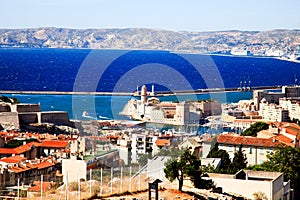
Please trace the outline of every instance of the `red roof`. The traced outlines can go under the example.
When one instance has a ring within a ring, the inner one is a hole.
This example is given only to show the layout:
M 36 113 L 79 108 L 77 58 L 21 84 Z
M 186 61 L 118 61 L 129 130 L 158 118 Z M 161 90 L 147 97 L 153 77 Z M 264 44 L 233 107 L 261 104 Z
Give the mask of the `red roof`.
M 14 150 L 18 153 L 16 154 L 20 154 L 31 150 L 32 146 L 38 146 L 41 144 L 36 142 L 35 142 L 32 142 L 28 143 L 24 145 L 14 148 Z
M 39 169 L 42 169 L 50 167 L 56 165 L 48 161 L 43 161 L 45 162 L 41 162 L 34 165 L 35 166 Z
M 281 134 L 278 135 L 274 137 L 274 138 L 284 144 L 288 146 L 295 147 L 295 145 L 294 140 L 291 139 Z
M 156 141 L 156 145 L 159 146 L 170 146 L 170 140 L 166 139 L 157 139 Z
M 49 140 L 47 141 L 42 141 L 42 144 L 41 142 L 40 147 L 49 148 L 66 148 L 69 143 L 68 141 L 63 141 L 53 140 Z
M 10 148 L 0 148 L 0 154 L 4 155 L 8 155 L 17 154 L 17 153 L 14 149 Z
M 11 156 L 13 157 L 9 157 L 0 159 L 1 162 L 12 163 L 18 163 L 22 161 L 26 160 L 26 158 L 19 156 Z
M 30 169 L 31 168 L 14 167 L 12 167 L 8 169 L 14 172 L 14 173 L 18 173 L 26 171 Z
M 247 136 L 231 135 L 223 134 L 225 135 L 219 135 L 217 139 L 217 142 L 220 144 L 224 144 L 241 145 L 252 146 L 269 147 L 275 147 L 281 144 L 279 141 L 274 141 L 274 139 L 272 138 L 260 138 Z

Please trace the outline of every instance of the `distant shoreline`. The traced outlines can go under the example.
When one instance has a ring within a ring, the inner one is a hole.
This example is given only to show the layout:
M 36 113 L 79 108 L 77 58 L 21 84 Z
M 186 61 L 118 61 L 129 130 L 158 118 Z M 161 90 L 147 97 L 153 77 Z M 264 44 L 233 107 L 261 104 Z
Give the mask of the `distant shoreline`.
M 252 86 L 250 90 L 243 90 L 236 88 L 223 88 L 207 89 L 189 90 L 167 91 L 157 91 L 154 96 L 168 96 L 179 95 L 200 94 L 214 93 L 227 92 L 241 92 L 245 91 L 246 92 L 248 91 L 268 89 L 272 90 L 273 89 L 281 89 L 282 86 L 260 86 L 258 87 L 253 87 Z M 31 94 L 44 95 L 86 95 L 105 96 L 140 96 L 138 95 L 137 95 L 132 92 L 78 92 L 56 91 L 17 91 L 1 90 L 0 94 L 28 94 L 33 95 Z

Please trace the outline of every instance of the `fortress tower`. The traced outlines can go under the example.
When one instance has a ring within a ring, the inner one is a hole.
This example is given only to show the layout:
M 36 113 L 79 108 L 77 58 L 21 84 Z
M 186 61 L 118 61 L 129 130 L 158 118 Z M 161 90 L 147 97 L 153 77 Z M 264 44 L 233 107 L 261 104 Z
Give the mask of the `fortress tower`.
M 147 101 L 147 88 L 144 84 L 142 87 L 141 94 L 141 101 L 144 103 L 148 102 Z
M 155 96 L 154 84 L 153 83 L 151 93 L 150 94 L 151 96 Z

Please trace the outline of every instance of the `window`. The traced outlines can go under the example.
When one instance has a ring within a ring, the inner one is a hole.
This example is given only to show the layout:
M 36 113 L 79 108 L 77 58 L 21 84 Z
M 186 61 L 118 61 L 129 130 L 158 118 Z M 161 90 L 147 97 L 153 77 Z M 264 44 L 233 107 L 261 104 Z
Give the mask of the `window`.
M 251 165 L 252 163 L 252 158 L 248 158 L 248 165 Z
M 272 148 L 268 148 L 270 149 L 266 152 L 268 153 L 272 153 L 273 149 Z
M 264 148 L 260 148 L 259 151 L 259 152 L 262 156 L 264 153 Z
M 234 150 L 233 146 L 229 146 L 228 149 L 229 152 L 233 152 L 233 148 Z
M 252 154 L 252 147 L 249 147 L 249 154 Z

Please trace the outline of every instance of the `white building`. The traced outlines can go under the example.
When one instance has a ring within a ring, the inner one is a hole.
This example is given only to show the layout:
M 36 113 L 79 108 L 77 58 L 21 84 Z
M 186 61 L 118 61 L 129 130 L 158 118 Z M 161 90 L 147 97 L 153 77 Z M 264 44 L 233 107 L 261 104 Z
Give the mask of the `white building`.
M 152 152 L 155 147 L 155 143 L 158 137 L 158 136 L 143 134 L 132 134 L 131 139 L 132 137 L 131 146 L 131 162 L 133 163 L 137 163 L 139 159 L 140 155 L 148 153 L 152 153 Z
M 279 105 L 283 107 L 283 108 L 288 110 L 289 112 L 289 118 L 292 120 L 297 119 L 295 120 L 300 120 L 300 98 L 298 97 L 294 97 L 296 98 L 281 98 L 279 101 Z
M 271 153 L 275 148 L 281 144 L 280 142 L 272 138 L 261 138 L 246 136 L 242 136 L 235 134 L 222 134 L 217 137 L 218 148 L 224 150 L 228 153 L 231 160 L 234 158 L 234 153 L 238 151 L 241 145 L 242 145 L 242 150 L 245 155 L 246 155 L 247 161 L 247 165 L 253 165 L 260 164 L 267 160 L 267 155 Z
M 260 110 L 259 112 L 263 119 L 268 121 L 275 122 L 285 122 L 289 120 L 289 111 L 278 105 L 272 103 L 272 104 L 267 103 L 264 98 L 260 104 Z
M 250 170 L 242 170 L 233 175 L 208 173 L 206 179 L 211 179 L 216 185 L 216 187 L 222 187 L 222 192 L 234 194 L 238 194 L 249 199 L 254 199 L 254 193 L 260 192 L 264 193 L 269 200 L 280 200 L 278 199 L 289 200 L 290 198 L 290 182 L 284 182 L 284 174 L 279 172 L 252 171 Z

